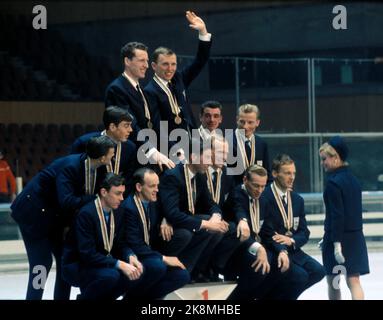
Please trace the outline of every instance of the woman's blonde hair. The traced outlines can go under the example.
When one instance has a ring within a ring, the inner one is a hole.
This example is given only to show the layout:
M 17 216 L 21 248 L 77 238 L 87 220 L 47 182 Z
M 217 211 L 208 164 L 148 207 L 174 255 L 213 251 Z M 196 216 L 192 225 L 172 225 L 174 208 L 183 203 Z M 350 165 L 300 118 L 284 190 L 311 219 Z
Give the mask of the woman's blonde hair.
M 322 145 L 319 149 L 319 153 L 323 152 L 324 153 L 329 156 L 332 157 L 338 156 L 339 160 L 342 161 L 344 166 L 348 166 L 349 165 L 347 161 L 343 161 L 339 155 L 336 151 L 330 144 L 326 142 L 327 143 L 322 144 Z

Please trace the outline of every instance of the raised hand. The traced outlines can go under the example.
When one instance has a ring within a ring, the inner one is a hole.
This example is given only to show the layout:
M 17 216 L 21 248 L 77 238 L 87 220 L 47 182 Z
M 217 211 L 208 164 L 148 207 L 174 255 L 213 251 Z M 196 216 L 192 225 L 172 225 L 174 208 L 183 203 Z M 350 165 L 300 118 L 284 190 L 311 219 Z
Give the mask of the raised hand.
M 186 11 L 186 17 L 190 24 L 188 25 L 193 29 L 198 30 L 200 35 L 205 35 L 208 33 L 207 30 L 206 26 L 203 20 L 194 13 L 195 12 L 190 11 Z

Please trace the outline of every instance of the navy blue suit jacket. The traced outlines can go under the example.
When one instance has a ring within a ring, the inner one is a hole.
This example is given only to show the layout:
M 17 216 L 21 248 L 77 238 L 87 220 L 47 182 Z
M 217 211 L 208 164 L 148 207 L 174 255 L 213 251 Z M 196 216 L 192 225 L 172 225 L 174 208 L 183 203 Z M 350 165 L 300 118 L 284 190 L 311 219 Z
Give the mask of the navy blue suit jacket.
M 326 214 L 324 226 L 325 232 L 325 238 L 333 242 L 338 242 L 342 241 L 344 232 L 355 231 L 362 230 L 363 226 L 362 211 L 362 196 L 361 187 L 357 179 L 351 173 L 347 167 L 342 167 L 333 172 L 328 174 L 327 181 L 323 195 L 326 208 Z
M 187 193 L 184 171 L 184 166 L 181 162 L 175 168 L 168 170 L 161 176 L 159 193 L 161 209 L 168 222 L 175 228 L 184 228 L 193 231 L 198 231 L 201 225 L 202 219 L 198 214 L 210 215 L 216 212 L 221 214 L 221 210 L 219 207 L 213 200 L 208 189 L 205 175 L 196 173 L 196 199 L 195 214 L 190 213 L 188 208 Z
M 291 192 L 291 196 L 293 215 L 293 220 L 292 237 L 295 241 L 295 246 L 291 247 L 287 247 L 286 245 L 279 244 L 271 239 L 275 232 L 284 235 L 287 231 L 284 225 L 282 217 L 279 208 L 275 199 L 270 185 L 266 187 L 266 188 L 261 197 L 268 203 L 269 217 L 271 223 L 268 223 L 264 226 L 267 227 L 266 233 L 267 235 L 265 239 L 268 246 L 278 252 L 285 250 L 296 253 L 302 250 L 300 248 L 306 244 L 309 238 L 310 232 L 307 226 L 304 209 L 304 200 L 297 192 Z
M 161 217 L 159 212 L 158 203 L 156 202 L 149 202 L 149 213 L 145 212 L 147 221 L 150 221 L 149 244 L 148 246 L 144 240 L 144 230 L 142 221 L 140 215 L 133 198 L 133 194 L 131 194 L 124 201 L 121 206 L 124 211 L 125 217 L 127 240 L 128 244 L 139 258 L 141 257 L 146 258 L 144 257 L 154 256 L 163 257 L 160 253 L 152 249 L 152 244 L 156 242 L 158 238 L 159 232 L 159 226 Z
M 81 208 L 81 209 L 76 217 L 74 225 L 68 236 L 65 246 L 63 258 L 63 265 L 78 262 L 81 268 L 114 268 L 118 260 L 129 262 L 129 256 L 134 254 L 132 250 L 128 247 L 126 240 L 126 229 L 123 211 L 119 209 L 114 210 L 115 230 L 112 250 L 109 256 L 104 247 L 100 223 L 94 201 L 92 201 Z M 108 236 L 110 231 L 109 223 L 108 225 Z
M 173 88 L 173 90 L 181 110 L 182 123 L 178 126 L 174 121 L 174 116 L 171 109 L 167 95 L 153 79 L 149 81 L 144 90 L 149 100 L 149 104 L 155 109 L 159 111 L 160 117 L 162 121 L 168 121 L 168 126 L 169 132 L 176 128 L 189 129 L 197 129 L 197 123 L 195 119 L 189 102 L 186 96 L 185 90 L 189 87 L 191 83 L 199 74 L 208 60 L 210 55 L 211 41 L 201 41 L 200 39 L 197 53 L 191 64 L 179 71 L 177 70 L 171 81 Z
M 42 238 L 55 229 L 55 227 L 60 225 L 60 208 L 58 203 L 56 185 L 56 179 L 57 173 L 65 166 L 67 157 L 62 157 L 54 161 L 48 166 L 41 171 L 29 182 L 27 184 L 21 193 L 15 199 L 11 206 L 12 212 L 12 216 L 23 230 L 29 237 L 38 238 Z
M 134 171 L 138 168 L 137 157 L 137 150 L 135 144 L 129 140 L 121 143 L 121 154 L 119 174 L 125 178 L 126 182 L 126 195 L 130 192 L 132 188 L 132 178 Z M 102 132 L 94 132 L 83 135 L 74 141 L 71 147 L 71 154 L 81 153 L 86 151 L 86 144 L 91 138 L 100 136 Z M 106 166 L 100 166 L 97 170 L 98 182 L 107 174 Z M 113 166 L 115 162 L 114 159 L 112 159 Z M 115 150 L 116 153 L 117 146 Z
M 66 164 L 60 171 L 57 176 L 56 180 L 57 196 L 59 204 L 66 216 L 68 216 L 70 222 L 81 207 L 82 207 L 87 203 L 95 199 L 96 195 L 89 195 L 85 194 L 85 161 L 88 155 L 84 154 L 74 154 L 66 157 Z M 94 190 L 98 189 L 97 184 Z
M 269 157 L 268 146 L 266 142 L 258 135 L 254 134 L 255 138 L 255 165 L 260 161 L 262 162 L 262 166 L 267 170 L 268 176 L 268 184 L 273 181 L 270 168 L 270 162 Z M 229 145 L 229 153 L 232 152 L 233 157 L 238 157 L 237 161 L 233 163 L 230 163 L 230 159 L 228 157 L 228 167 L 229 172 L 233 169 L 230 169 L 237 166 L 242 169 L 240 174 L 235 174 L 235 185 L 242 184 L 243 180 L 243 174 L 245 169 L 243 165 L 243 161 L 240 153 L 237 147 L 237 139 L 235 133 L 233 135 L 227 138 Z
M 80 209 L 82 205 L 95 198 L 85 194 L 84 186 L 85 182 L 84 163 L 87 154 L 79 154 L 62 157 L 54 161 L 34 177 L 26 186 L 22 192 L 15 200 L 12 205 L 12 216 L 18 223 L 25 233 L 34 238 L 39 238 L 44 237 L 58 226 L 70 225 L 76 210 Z
M 145 141 L 137 141 L 137 136 L 140 130 L 147 128 L 147 122 L 145 115 L 144 102 L 141 95 L 124 76 L 121 75 L 109 84 L 106 90 L 105 101 L 105 108 L 112 105 L 128 110 L 134 117 L 132 124 L 133 131 L 131 134 L 131 138 L 135 143 L 137 147 L 141 146 Z M 152 106 L 146 94 L 144 93 L 149 106 L 149 111 L 151 116 L 151 120 L 153 124 L 153 129 L 159 136 L 160 117 L 159 113 L 155 106 Z

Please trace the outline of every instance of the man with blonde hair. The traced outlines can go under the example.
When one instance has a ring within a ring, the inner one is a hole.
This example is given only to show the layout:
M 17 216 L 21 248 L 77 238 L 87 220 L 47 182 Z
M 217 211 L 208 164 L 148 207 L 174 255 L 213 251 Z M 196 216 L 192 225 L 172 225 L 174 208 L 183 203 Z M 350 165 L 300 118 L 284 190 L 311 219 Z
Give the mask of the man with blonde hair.
M 238 108 L 237 127 L 233 135 L 229 140 L 233 147 L 228 150 L 232 150 L 234 158 L 237 162 L 230 161 L 229 164 L 232 169 L 230 174 L 235 175 L 236 184 L 241 184 L 244 171 L 250 166 L 256 164 L 265 168 L 268 174 L 268 183 L 272 182 L 269 164 L 269 156 L 268 147 L 265 141 L 260 136 L 255 134 L 256 130 L 260 124 L 260 111 L 257 105 L 250 104 L 243 104 Z

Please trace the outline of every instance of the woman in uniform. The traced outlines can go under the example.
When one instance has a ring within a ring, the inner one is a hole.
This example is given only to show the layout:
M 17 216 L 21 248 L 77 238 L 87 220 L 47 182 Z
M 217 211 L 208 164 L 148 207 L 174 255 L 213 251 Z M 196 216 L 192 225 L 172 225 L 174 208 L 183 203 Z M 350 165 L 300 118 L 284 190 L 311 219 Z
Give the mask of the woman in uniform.
M 335 278 L 339 272 L 345 275 L 348 288 L 350 289 L 353 300 L 360 300 L 364 299 L 364 293 L 360 283 L 360 275 L 369 274 L 369 267 L 366 243 L 363 232 L 362 209 L 362 196 L 360 184 L 356 178 L 350 171 L 346 161 L 348 154 L 348 148 L 343 139 L 339 136 L 335 136 L 321 146 L 319 150 L 322 165 L 328 176 L 323 196 L 326 209 L 326 213 L 324 225 L 324 236 L 322 244 L 322 253 L 323 263 L 326 270 L 329 300 L 341 300 L 341 293 L 338 282 Z

